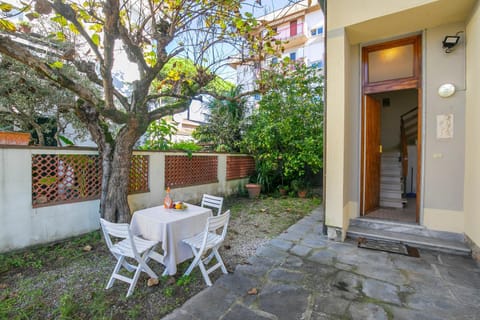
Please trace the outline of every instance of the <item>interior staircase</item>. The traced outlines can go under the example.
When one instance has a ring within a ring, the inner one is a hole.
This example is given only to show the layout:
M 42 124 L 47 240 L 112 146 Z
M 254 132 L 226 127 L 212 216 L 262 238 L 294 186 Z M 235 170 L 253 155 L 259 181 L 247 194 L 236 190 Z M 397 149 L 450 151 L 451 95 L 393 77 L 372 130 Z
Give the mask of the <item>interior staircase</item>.
M 402 173 L 401 153 L 397 150 L 392 152 L 388 152 L 382 153 L 381 162 L 380 194 L 380 207 L 401 208 L 405 205 L 407 199 L 403 198 L 404 180 Z

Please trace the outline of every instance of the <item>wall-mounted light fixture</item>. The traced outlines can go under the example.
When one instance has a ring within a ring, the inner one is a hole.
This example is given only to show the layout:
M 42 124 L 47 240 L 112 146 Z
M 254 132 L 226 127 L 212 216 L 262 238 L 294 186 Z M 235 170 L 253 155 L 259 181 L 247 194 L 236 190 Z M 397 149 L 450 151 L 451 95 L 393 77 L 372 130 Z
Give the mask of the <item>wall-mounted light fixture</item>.
M 447 35 L 442 42 L 443 48 L 445 51 L 445 53 L 449 53 L 453 51 L 453 49 L 458 43 L 460 39 L 460 38 L 459 34 L 464 32 L 463 31 L 459 31 L 453 36 Z
M 444 83 L 446 84 L 443 84 L 439 87 L 438 92 L 439 96 L 443 98 L 447 98 L 451 96 L 455 93 L 456 89 L 454 84 L 448 83 Z

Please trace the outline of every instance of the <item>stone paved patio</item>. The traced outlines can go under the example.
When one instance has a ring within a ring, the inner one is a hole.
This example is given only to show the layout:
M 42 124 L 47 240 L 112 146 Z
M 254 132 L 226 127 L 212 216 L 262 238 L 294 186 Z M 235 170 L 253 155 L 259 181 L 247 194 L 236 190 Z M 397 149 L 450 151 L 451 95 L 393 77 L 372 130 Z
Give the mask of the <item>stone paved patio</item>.
M 186 320 L 201 319 L 220 319 L 224 320 L 273 319 L 285 320 L 354 319 L 480 319 L 480 268 L 472 258 L 420 250 L 420 258 L 358 248 L 353 242 L 338 243 L 330 241 L 321 234 L 323 215 L 321 209 L 317 209 L 279 236 L 257 250 L 256 255 L 249 260 L 249 264 L 236 266 L 235 273 L 223 276 L 215 282 L 213 286 L 202 291 L 164 319 Z M 259 291 L 255 296 L 247 293 L 252 287 Z

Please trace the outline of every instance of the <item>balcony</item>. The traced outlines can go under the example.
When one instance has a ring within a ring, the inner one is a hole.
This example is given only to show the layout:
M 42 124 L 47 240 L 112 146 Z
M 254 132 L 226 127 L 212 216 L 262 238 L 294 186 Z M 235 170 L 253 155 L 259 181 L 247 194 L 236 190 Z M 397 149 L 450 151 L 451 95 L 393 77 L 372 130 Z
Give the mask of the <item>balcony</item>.
M 283 46 L 287 49 L 293 47 L 299 46 L 306 42 L 307 38 L 304 32 L 304 23 L 298 23 L 296 24 L 291 24 L 277 29 L 277 34 L 274 39 L 285 41 L 289 41 Z

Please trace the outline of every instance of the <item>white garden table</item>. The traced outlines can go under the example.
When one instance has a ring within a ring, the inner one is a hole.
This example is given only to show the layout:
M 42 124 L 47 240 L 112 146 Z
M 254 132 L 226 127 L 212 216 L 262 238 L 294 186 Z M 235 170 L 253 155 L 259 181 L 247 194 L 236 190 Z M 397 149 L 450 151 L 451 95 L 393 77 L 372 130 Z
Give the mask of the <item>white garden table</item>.
M 163 252 L 163 256 L 153 254 L 149 257 L 163 264 L 166 268 L 163 274 L 174 275 L 177 271 L 177 264 L 193 257 L 190 247 L 181 241 L 203 231 L 208 217 L 212 215 L 212 209 L 205 208 L 190 204 L 186 204 L 187 208 L 183 210 L 169 209 L 159 206 L 136 211 L 133 216 L 130 227 L 133 234 L 141 236 L 146 239 L 156 241 L 160 241 Z

